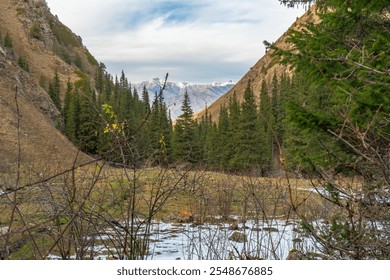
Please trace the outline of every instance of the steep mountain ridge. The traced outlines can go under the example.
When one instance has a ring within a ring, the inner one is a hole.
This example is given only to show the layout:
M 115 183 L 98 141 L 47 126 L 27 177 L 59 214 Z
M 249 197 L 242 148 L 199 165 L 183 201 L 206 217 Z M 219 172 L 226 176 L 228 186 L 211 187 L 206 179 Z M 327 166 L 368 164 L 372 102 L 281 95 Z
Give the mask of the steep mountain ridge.
M 263 80 L 270 84 L 275 74 L 278 78 L 284 73 L 291 75 L 292 73 L 288 66 L 283 65 L 279 62 L 277 57 L 273 57 L 272 55 L 274 51 L 270 50 L 246 73 L 242 79 L 238 81 L 232 89 L 218 99 L 208 107 L 208 112 L 212 117 L 214 121 L 218 119 L 221 106 L 228 106 L 230 99 L 235 93 L 239 101 L 243 100 L 244 93 L 248 83 L 250 81 L 256 98 L 258 101 Z M 289 29 L 299 29 L 304 23 L 319 21 L 315 11 L 316 7 L 314 4 L 305 14 L 296 20 Z M 286 31 L 277 41 L 273 43 L 277 48 L 288 49 L 287 36 L 288 31 Z M 201 111 L 196 113 L 194 118 L 199 119 L 205 114 L 204 109 Z
M 62 125 L 61 115 L 46 91 L 49 82 L 57 71 L 61 84 L 62 99 L 67 80 L 76 81 L 78 77 L 78 71 L 88 72 L 92 79 L 94 72 L 94 65 L 90 63 L 92 57 L 81 43 L 81 39 L 75 35 L 52 15 L 44 0 L 1 0 L 0 5 L 0 111 L 2 121 L 0 125 L 0 172 L 8 172 L 14 169 L 20 154 L 22 164 L 38 163 L 42 164 L 45 162 L 54 166 L 58 162 L 58 168 L 66 168 L 73 163 L 79 150 L 55 128 Z M 25 62 L 27 66 L 24 70 L 20 65 L 20 58 Z M 10 38 L 12 46 L 5 44 L 5 37 Z M 80 159 L 88 159 L 87 155 L 79 154 Z M 20 142 L 21 154 L 19 150 L 18 138 Z
M 95 67 L 98 63 L 83 45 L 80 37 L 72 33 L 72 31 L 60 22 L 58 18 L 50 13 L 50 10 L 44 0 L 3 0 L 0 4 L 0 31 L 3 36 L 8 33 L 11 37 L 13 46 L 12 49 L 17 56 L 23 56 L 28 62 L 30 66 L 30 75 L 35 81 L 51 79 L 54 75 L 54 71 L 57 70 L 63 89 L 69 77 L 72 83 L 78 79 L 77 71 L 82 70 L 94 77 Z

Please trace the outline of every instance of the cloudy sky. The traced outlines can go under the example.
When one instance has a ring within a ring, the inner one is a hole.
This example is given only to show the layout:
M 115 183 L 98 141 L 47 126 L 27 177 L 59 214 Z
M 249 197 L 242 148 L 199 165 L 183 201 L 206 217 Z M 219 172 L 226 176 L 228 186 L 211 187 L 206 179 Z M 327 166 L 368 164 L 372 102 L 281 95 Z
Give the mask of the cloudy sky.
M 62 22 L 83 38 L 83 42 L 97 59 L 105 64 L 111 74 L 118 74 L 123 69 L 131 82 L 141 82 L 157 77 L 163 78 L 168 71 L 170 81 L 184 81 L 197 83 L 224 82 L 229 80 L 238 81 L 264 54 L 263 40 L 274 41 L 282 35 L 298 16 L 305 12 L 302 8 L 289 9 L 279 4 L 279 0 L 85 0 L 47 0 L 52 13 L 58 16 Z

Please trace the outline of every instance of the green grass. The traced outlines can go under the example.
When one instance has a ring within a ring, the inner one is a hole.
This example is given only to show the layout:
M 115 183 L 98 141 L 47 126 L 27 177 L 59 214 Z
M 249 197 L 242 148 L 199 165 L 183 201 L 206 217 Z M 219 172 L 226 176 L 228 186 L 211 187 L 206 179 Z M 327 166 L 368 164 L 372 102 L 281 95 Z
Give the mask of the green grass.
M 78 38 L 68 29 L 64 26 L 59 23 L 53 21 L 51 25 L 51 29 L 57 40 L 59 44 L 63 45 L 64 46 L 82 47 L 82 45 Z
M 98 62 L 94 57 L 88 50 L 86 53 L 88 62 L 93 65 L 96 66 L 100 65 L 99 64 Z

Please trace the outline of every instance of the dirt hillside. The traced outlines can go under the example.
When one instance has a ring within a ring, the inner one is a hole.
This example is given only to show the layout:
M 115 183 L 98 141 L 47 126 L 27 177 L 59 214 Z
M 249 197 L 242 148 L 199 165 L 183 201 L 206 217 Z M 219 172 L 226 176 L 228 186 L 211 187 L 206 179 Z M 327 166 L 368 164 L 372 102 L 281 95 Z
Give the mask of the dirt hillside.
M 20 153 L 23 165 L 55 165 L 59 168 L 66 168 L 73 163 L 78 151 L 76 147 L 66 139 L 58 129 L 62 126 L 61 114 L 55 106 L 47 93 L 48 82 L 53 79 L 55 71 L 57 71 L 61 82 L 61 93 L 63 98 L 68 77 L 71 81 L 77 80 L 77 73 L 82 70 L 93 78 L 95 69 L 97 63 L 82 44 L 81 39 L 60 23 L 58 19 L 52 15 L 44 0 L 0 0 L 0 7 L 0 158 L 0 173 L 12 172 L 15 168 Z M 18 62 L 22 57 L 28 64 L 28 70 L 22 68 Z M 5 38 L 7 35 L 12 41 L 12 47 L 7 46 Z M 80 160 L 89 160 L 86 155 L 79 155 Z M 19 150 L 18 140 L 20 143 L 21 154 Z

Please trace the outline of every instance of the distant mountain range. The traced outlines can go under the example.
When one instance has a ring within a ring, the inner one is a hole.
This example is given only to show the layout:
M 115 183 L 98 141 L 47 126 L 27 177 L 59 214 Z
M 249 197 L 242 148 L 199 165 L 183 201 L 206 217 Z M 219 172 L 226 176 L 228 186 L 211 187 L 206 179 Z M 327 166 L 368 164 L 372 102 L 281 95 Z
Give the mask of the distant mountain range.
M 235 84 L 231 81 L 223 83 L 219 82 L 214 82 L 210 84 L 196 84 L 184 82 L 179 82 L 177 83 L 168 81 L 164 91 L 164 99 L 171 113 L 171 116 L 174 121 L 181 113 L 181 107 L 184 94 L 187 90 L 191 102 L 191 106 L 194 112 L 197 112 L 202 110 L 230 90 Z M 151 102 L 153 100 L 156 92 L 159 92 L 164 81 L 158 78 L 154 78 L 154 79 L 137 84 L 134 85 L 139 93 L 141 93 L 145 85 L 149 93 Z

